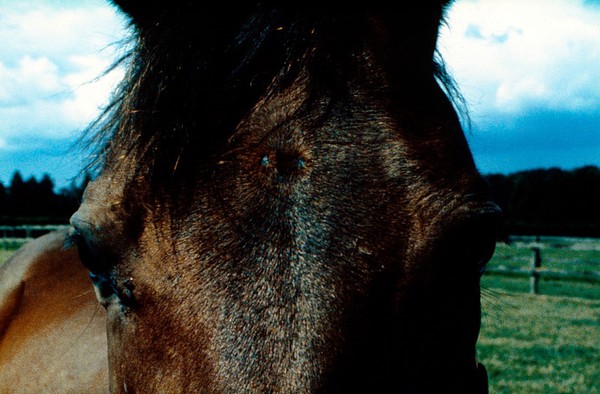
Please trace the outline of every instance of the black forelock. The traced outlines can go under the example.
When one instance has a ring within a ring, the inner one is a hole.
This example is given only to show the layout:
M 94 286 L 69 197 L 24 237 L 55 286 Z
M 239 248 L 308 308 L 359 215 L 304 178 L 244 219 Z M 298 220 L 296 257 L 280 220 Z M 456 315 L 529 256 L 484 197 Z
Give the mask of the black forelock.
M 350 6 L 341 12 L 329 2 L 310 1 L 291 5 L 282 5 L 274 1 L 248 2 L 227 13 L 223 10 L 232 6 L 223 4 L 209 12 L 199 12 L 192 1 L 173 1 L 165 5 L 157 1 L 114 0 L 116 4 L 131 17 L 133 50 L 120 61 L 127 66 L 127 73 L 107 110 L 90 128 L 94 141 L 99 147 L 99 165 L 113 161 L 116 155 L 132 155 L 138 164 L 137 173 L 141 173 L 153 183 L 189 172 L 189 166 L 218 153 L 235 128 L 259 99 L 291 84 L 302 68 L 310 70 L 313 98 L 326 93 L 328 97 L 342 96 L 348 91 L 341 81 L 346 79 L 344 73 L 352 73 L 351 58 L 358 41 L 370 28 L 364 5 Z M 451 86 L 441 63 L 433 60 L 437 31 L 445 2 L 427 2 L 417 6 L 400 4 L 400 10 L 389 14 L 377 0 L 367 7 L 370 12 L 383 15 L 389 19 L 400 18 L 400 23 L 389 23 L 393 34 L 408 36 L 403 41 L 411 51 L 421 51 L 421 54 L 412 54 L 418 67 L 425 67 L 444 84 Z

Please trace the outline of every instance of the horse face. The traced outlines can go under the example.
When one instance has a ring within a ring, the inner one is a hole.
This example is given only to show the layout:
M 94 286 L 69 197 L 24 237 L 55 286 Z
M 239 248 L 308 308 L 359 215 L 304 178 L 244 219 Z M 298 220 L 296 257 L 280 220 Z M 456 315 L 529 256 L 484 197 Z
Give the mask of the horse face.
M 395 389 L 401 392 L 447 391 L 478 392 L 481 373 L 474 354 L 480 319 L 479 277 L 495 246 L 494 230 L 498 212 L 476 170 L 453 107 L 431 75 L 417 67 L 401 76 L 384 66 L 392 55 L 375 45 L 361 45 L 347 93 L 332 101 L 327 90 L 315 99 L 311 69 L 302 69 L 293 81 L 257 101 L 230 134 L 221 150 L 187 170 L 186 179 L 149 188 L 147 177 L 134 169 L 139 158 L 127 151 L 112 155 L 99 178 L 88 186 L 82 206 L 72 219 L 81 259 L 91 272 L 98 299 L 107 308 L 111 391 L 116 392 L 194 391 L 235 392 L 375 391 Z M 379 37 L 386 23 L 372 19 L 373 37 Z M 402 67 L 415 60 L 409 56 L 399 60 Z

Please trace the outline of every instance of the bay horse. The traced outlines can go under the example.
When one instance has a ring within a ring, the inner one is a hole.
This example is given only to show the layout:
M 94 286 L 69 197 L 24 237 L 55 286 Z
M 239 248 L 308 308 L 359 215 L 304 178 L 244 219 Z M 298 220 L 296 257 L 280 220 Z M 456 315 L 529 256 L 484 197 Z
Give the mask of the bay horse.
M 80 263 L 76 250 L 63 248 L 67 231 L 59 231 L 41 237 L 25 245 L 0 267 L 0 394 L 32 393 L 108 393 L 108 369 L 105 312 L 98 304 L 90 285 L 88 272 Z
M 162 1 L 113 0 L 131 21 L 134 47 L 123 60 L 129 69 L 111 104 L 92 128 L 100 176 L 88 186 L 80 209 L 72 216 L 70 239 L 91 276 L 97 298 L 107 311 L 109 383 L 111 393 L 152 392 L 320 392 L 479 393 L 487 391 L 487 374 L 475 357 L 480 321 L 480 275 L 494 250 L 499 211 L 475 166 L 454 107 L 455 90 L 435 53 L 438 31 L 448 1 L 340 3 L 324 0 L 285 4 L 274 1 L 202 4 L 181 0 Z

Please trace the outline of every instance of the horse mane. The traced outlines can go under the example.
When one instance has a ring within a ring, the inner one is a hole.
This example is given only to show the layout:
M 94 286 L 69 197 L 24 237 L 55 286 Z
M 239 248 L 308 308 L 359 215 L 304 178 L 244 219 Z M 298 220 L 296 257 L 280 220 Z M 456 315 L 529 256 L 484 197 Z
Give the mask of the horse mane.
M 309 95 L 303 107 L 308 107 L 325 94 L 334 102 L 349 94 L 344 82 L 354 71 L 351 66 L 357 43 L 371 28 L 365 10 L 391 18 L 381 4 L 350 6 L 341 14 L 326 2 L 307 1 L 301 5 L 283 5 L 268 1 L 236 6 L 235 13 L 227 12 L 228 5 L 219 6 L 215 12 L 199 13 L 194 11 L 193 1 L 174 1 L 175 5 L 153 10 L 159 6 L 153 2 L 136 12 L 134 2 L 115 0 L 131 19 L 131 48 L 113 67 L 126 66 L 126 74 L 103 113 L 90 125 L 87 136 L 97 153 L 91 166 L 98 170 L 124 154 L 136 159 L 135 176 L 141 175 L 154 186 L 164 184 L 190 173 L 190 167 L 198 168 L 198 160 L 208 160 L 218 154 L 235 128 L 259 100 L 289 86 L 298 78 L 300 71 L 308 69 L 311 77 Z M 448 2 L 431 0 L 420 5 L 400 5 L 398 15 L 407 14 L 402 23 L 389 23 L 393 35 L 412 35 L 401 42 L 418 51 L 427 40 L 420 37 L 436 34 Z M 460 108 L 462 100 L 440 57 L 435 50 L 436 37 L 432 37 L 426 64 L 417 62 L 414 67 L 425 68 L 439 83 L 456 107 Z M 420 17 L 410 17 L 417 12 Z

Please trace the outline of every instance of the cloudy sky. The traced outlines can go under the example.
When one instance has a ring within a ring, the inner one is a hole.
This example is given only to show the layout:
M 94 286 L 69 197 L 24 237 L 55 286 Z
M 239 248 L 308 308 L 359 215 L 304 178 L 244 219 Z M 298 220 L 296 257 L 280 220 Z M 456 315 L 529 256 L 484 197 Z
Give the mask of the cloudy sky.
M 477 164 L 482 172 L 507 172 L 542 167 L 574 168 L 585 165 L 600 165 L 600 0 L 458 0 L 449 12 L 447 26 L 442 29 L 439 48 L 468 103 L 471 125 L 467 133 Z M 67 185 L 82 166 L 83 158 L 73 146 L 79 133 L 99 112 L 121 75 L 119 70 L 97 79 L 120 53 L 119 41 L 126 35 L 125 22 L 105 0 L 0 0 L 0 169 L 0 181 L 7 183 L 17 168 L 26 176 L 49 172 L 59 186 Z

